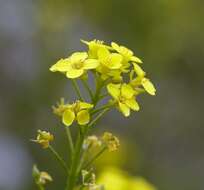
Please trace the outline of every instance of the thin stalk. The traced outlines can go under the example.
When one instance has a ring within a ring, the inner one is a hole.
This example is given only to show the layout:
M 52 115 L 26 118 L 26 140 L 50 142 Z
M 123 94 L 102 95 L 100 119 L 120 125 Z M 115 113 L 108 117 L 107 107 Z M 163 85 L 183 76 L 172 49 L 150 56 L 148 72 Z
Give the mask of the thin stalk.
M 89 86 L 87 82 L 87 81 L 82 79 L 82 83 L 88 92 L 91 99 L 92 101 L 94 96 L 92 92 L 92 91 Z
M 72 162 L 70 170 L 70 174 L 68 178 L 67 179 L 67 185 L 65 190 L 73 190 L 77 180 L 76 178 L 77 176 L 77 168 L 79 167 L 77 167 L 80 161 L 80 158 L 82 146 L 84 139 L 84 138 L 83 134 L 80 134 L 80 130 L 77 138 L 77 141 L 75 146 L 75 150 L 73 156 Z
M 45 188 L 41 185 L 39 184 L 37 185 L 39 190 L 45 190 Z
M 96 155 L 92 157 L 89 161 L 83 168 L 86 169 L 97 159 L 100 155 L 104 153 L 104 151 L 108 148 L 106 146 L 102 148 Z
M 66 164 L 64 160 L 62 158 L 55 150 L 50 144 L 49 147 L 48 147 L 51 152 L 52 152 L 56 159 L 57 160 L 58 160 L 62 167 L 65 171 L 67 173 L 68 173 L 68 169 Z
M 78 85 L 76 81 L 77 80 L 72 79 L 74 80 L 70 80 L 72 81 L 72 84 L 78 96 L 81 101 L 85 101 L 84 100 L 82 96 Z
M 88 128 L 92 127 L 107 111 L 109 111 L 110 108 L 105 108 L 102 112 L 97 115 L 92 121 L 91 123 L 90 121 L 90 125 L 89 123 Z
M 110 104 L 104 104 L 106 105 L 102 106 L 101 107 L 90 112 L 91 114 L 92 115 L 93 115 L 107 108 L 109 108 L 113 106 Z
M 72 138 L 70 128 L 69 127 L 65 127 L 66 131 L 67 139 L 68 139 L 68 143 L 70 148 L 70 152 L 71 154 L 69 155 L 73 155 L 72 154 L 74 150 L 74 147 Z

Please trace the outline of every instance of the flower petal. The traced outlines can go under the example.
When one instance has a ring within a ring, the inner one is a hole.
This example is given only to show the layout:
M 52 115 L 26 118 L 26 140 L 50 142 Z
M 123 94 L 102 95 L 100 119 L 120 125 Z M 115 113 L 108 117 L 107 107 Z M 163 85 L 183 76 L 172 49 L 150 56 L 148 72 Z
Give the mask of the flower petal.
M 138 63 L 142 63 L 142 60 L 139 58 L 135 56 L 133 56 L 130 58 L 130 62 L 131 61 Z
M 86 69 L 94 69 L 99 66 L 99 61 L 95 59 L 89 59 L 85 60 L 83 68 Z
M 127 99 L 125 102 L 126 105 L 133 110 L 138 111 L 139 111 L 140 107 L 139 109 L 139 105 L 135 99 L 136 98 L 131 98 L 133 99 Z
M 73 122 L 75 118 L 75 116 L 74 112 L 68 109 L 69 110 L 66 110 L 63 114 L 62 118 L 62 122 L 67 126 L 70 126 Z
M 50 71 L 55 72 L 57 71 L 62 72 L 66 72 L 70 67 L 70 59 L 66 58 L 68 59 L 60 59 L 57 63 L 50 67 Z
M 156 90 L 153 84 L 149 79 L 145 78 L 143 78 L 141 82 L 142 84 L 142 85 L 147 92 L 151 95 L 155 95 L 156 91 Z
M 93 108 L 93 105 L 85 102 L 80 102 L 79 105 L 80 105 L 80 109 L 89 109 Z
M 88 111 L 87 110 L 83 110 L 77 113 L 77 120 L 79 124 L 79 125 L 83 125 L 87 124 L 90 120 L 90 116 Z
M 118 100 L 118 99 L 120 95 L 120 85 L 110 83 L 110 84 L 107 85 L 107 89 L 109 93 L 114 99 Z
M 134 63 L 133 62 L 134 70 L 139 77 L 144 77 L 146 73 L 143 71 L 143 70 L 138 64 Z
M 87 58 L 88 58 L 88 54 L 85 52 L 75 52 L 77 53 L 73 53 L 70 58 L 72 62 L 76 62 L 83 61 Z
M 84 72 L 84 70 L 82 69 L 75 69 L 71 68 L 67 71 L 66 76 L 69 78 L 77 78 L 81 76 Z
M 103 60 L 102 61 L 107 58 L 110 54 L 110 52 L 108 51 L 109 50 L 104 47 L 100 48 L 99 48 L 98 52 L 97 52 L 99 60 Z
M 129 85 L 127 84 L 123 84 L 121 88 L 121 93 L 122 97 L 126 97 L 124 98 L 129 99 L 133 97 L 135 93 L 134 89 Z
M 120 102 L 119 103 L 119 109 L 123 114 L 126 118 L 127 117 L 130 115 L 130 108 L 126 105 Z
M 112 53 L 110 56 L 109 66 L 108 64 L 107 66 L 111 69 L 119 69 L 122 65 L 122 56 L 121 55 L 116 53 Z

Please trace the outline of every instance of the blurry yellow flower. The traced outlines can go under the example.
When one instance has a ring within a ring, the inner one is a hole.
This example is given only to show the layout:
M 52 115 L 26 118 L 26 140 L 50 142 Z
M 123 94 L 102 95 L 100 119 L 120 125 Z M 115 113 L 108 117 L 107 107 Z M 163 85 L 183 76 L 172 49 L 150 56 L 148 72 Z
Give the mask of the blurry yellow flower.
M 52 72 L 56 72 L 57 71 L 66 73 L 66 76 L 69 78 L 73 78 L 71 79 L 77 78 L 83 75 L 86 71 L 86 70 L 95 69 L 99 64 L 98 60 L 94 59 L 88 59 L 88 54 L 85 52 L 75 52 L 77 53 L 73 53 L 69 58 L 59 60 L 56 64 L 51 67 L 50 69 Z
M 141 59 L 137 58 L 139 57 L 134 56 L 133 52 L 129 49 L 124 46 L 119 46 L 117 43 L 113 42 L 112 41 L 111 45 L 113 49 L 123 56 L 123 57 L 126 62 L 130 61 L 140 63 L 142 63 Z
M 82 42 L 87 45 L 88 45 L 89 49 L 88 53 L 89 57 L 90 58 L 97 59 L 98 57 L 98 50 L 101 48 L 110 48 L 109 46 L 105 45 L 104 46 L 104 42 L 99 40 L 93 40 L 89 42 L 84 40 L 81 40 L 81 42 Z
M 129 186 L 128 184 L 129 189 L 134 190 L 156 190 L 156 189 L 153 185 L 143 178 L 141 177 L 134 177 L 133 179 L 132 177 L 129 181 Z
M 94 105 L 85 102 L 77 101 L 75 103 L 71 104 L 69 104 L 69 106 L 64 112 L 62 116 L 62 120 L 63 122 L 66 126 L 70 126 L 74 121 L 74 120 L 78 120 L 77 121 L 79 125 L 83 125 L 87 124 L 90 120 L 90 115 L 88 110 L 94 107 L 92 106 Z
M 107 132 L 105 132 L 102 137 L 102 139 L 105 144 L 108 148 L 108 149 L 110 152 L 118 150 L 119 145 L 120 147 L 119 139 L 111 133 Z
M 54 140 L 54 136 L 48 132 L 44 131 L 38 130 L 38 134 L 36 140 L 32 140 L 32 141 L 37 143 L 41 145 L 43 149 L 44 148 L 48 148 L 49 147 L 49 143 Z
M 87 149 L 96 147 L 100 147 L 102 143 L 101 141 L 97 136 L 93 135 L 92 136 L 88 136 L 84 141 L 83 146 L 84 149 Z
M 107 85 L 107 89 L 110 95 L 114 98 L 117 103 L 118 108 L 123 114 L 126 117 L 130 115 L 130 109 L 135 110 L 133 111 L 137 111 L 139 110 L 139 106 L 136 100 L 135 99 L 135 92 L 131 85 L 127 84 L 113 84 L 111 83 Z
M 52 179 L 52 178 L 47 172 L 41 171 L 40 172 L 35 164 L 33 167 L 32 173 L 35 180 L 36 184 L 41 185 L 45 185 L 47 181 L 50 181 L 51 183 Z
M 132 177 L 128 175 L 128 174 L 117 168 L 112 167 L 108 167 L 99 175 L 98 182 L 99 183 L 104 185 L 105 189 L 110 190 L 156 190 L 156 188 L 151 184 L 147 181 L 141 177 Z

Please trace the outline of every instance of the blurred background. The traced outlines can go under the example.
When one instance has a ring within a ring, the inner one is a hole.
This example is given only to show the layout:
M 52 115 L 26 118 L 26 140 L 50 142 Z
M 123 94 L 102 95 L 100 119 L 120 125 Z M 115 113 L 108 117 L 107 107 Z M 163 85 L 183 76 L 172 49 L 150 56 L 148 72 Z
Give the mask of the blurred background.
M 64 57 L 77 50 L 85 50 L 85 46 L 80 43 L 80 39 L 90 40 L 95 39 L 103 40 L 108 43 L 114 41 L 125 45 L 134 51 L 136 55 L 142 58 L 144 62 L 144 67 L 157 89 L 157 96 L 153 97 L 145 95 L 140 98 L 141 111 L 132 115 L 128 120 L 116 111 L 111 112 L 98 126 L 95 132 L 99 133 L 108 130 L 119 136 L 122 144 L 120 152 L 113 156 L 104 158 L 99 161 L 99 168 L 101 163 L 114 165 L 134 176 L 142 176 L 161 190 L 203 190 L 204 186 L 204 139 L 203 101 L 204 93 L 203 73 L 204 69 L 204 0 L 157 0 L 153 1 L 145 0 L 141 1 L 137 0 L 57 0 L 36 1 L 30 0 L 0 0 L 0 136 L 0 190 L 35 190 L 31 175 L 32 163 L 38 163 L 38 167 L 49 172 L 56 181 L 48 186 L 48 190 L 63 189 L 64 185 L 64 178 L 59 166 L 48 151 L 42 151 L 39 146 L 28 141 L 36 136 L 36 129 L 45 129 L 50 131 L 57 137 L 54 143 L 61 153 L 66 152 L 64 132 L 61 124 L 52 113 L 51 107 L 61 97 L 71 99 L 75 96 L 69 83 L 63 75 L 52 73 L 47 69 L 60 58 Z

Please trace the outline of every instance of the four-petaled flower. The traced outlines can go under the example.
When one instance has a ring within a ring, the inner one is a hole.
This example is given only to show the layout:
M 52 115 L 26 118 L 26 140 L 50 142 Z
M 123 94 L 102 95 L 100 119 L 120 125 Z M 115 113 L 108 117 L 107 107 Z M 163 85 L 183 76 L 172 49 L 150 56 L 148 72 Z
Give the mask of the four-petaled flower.
M 135 110 L 133 111 L 137 111 L 139 110 L 139 106 L 136 100 L 135 99 L 136 92 L 135 91 L 131 86 L 131 85 L 125 83 L 121 84 L 113 84 L 111 83 L 107 85 L 107 89 L 110 94 L 114 99 L 118 108 L 123 114 L 126 117 L 130 115 L 130 109 Z
M 56 71 L 67 73 L 66 74 L 67 77 L 72 79 L 77 78 L 81 76 L 88 70 L 97 68 L 99 64 L 99 61 L 95 59 L 90 59 L 88 58 L 88 54 L 85 52 L 78 52 L 74 53 L 69 57 L 65 59 L 61 59 L 54 65 L 49 69 L 53 72 L 57 72 Z
M 66 126 L 70 126 L 74 121 L 75 120 L 77 121 L 79 125 L 87 125 L 85 124 L 89 123 L 90 119 L 89 109 L 93 108 L 93 105 L 85 102 L 77 101 L 75 103 L 71 104 L 67 104 L 67 108 L 62 115 L 62 121 Z

